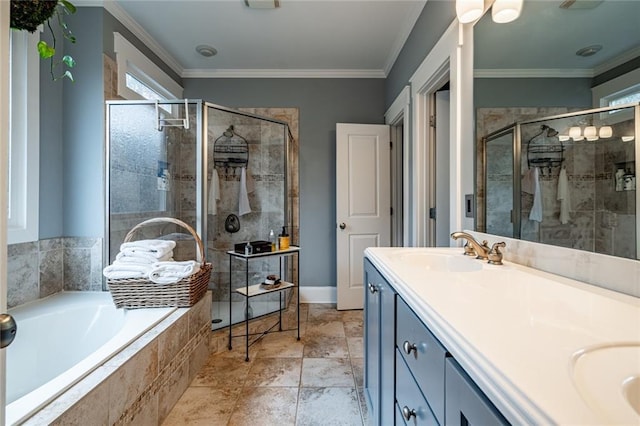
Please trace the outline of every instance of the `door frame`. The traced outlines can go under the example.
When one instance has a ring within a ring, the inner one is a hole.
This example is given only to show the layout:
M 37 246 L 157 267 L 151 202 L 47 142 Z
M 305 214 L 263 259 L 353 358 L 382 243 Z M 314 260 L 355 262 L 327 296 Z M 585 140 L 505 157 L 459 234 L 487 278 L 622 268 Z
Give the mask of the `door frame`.
M 409 172 L 410 164 L 410 134 L 411 128 L 410 124 L 411 120 L 411 93 L 410 86 L 406 85 L 385 113 L 385 123 L 392 128 L 397 127 L 402 123 L 402 168 L 402 236 L 403 246 L 407 247 L 412 245 L 410 238 L 410 176 Z M 392 186 L 397 187 L 396 182 L 391 181 Z
M 10 32 L 9 23 L 10 9 L 8 1 L 0 1 L 0 170 L 8 170 L 9 120 L 9 111 L 10 69 L 9 65 L 10 39 Z M 7 210 L 8 178 L 6 173 L 0 173 L 0 313 L 5 313 L 7 308 Z M 6 349 L 0 349 L 0 424 L 5 424 L 6 386 Z
M 473 25 L 462 25 L 455 19 L 409 80 L 411 84 L 413 111 L 412 125 L 413 133 L 413 183 L 411 196 L 414 201 L 413 209 L 412 234 L 414 245 L 425 246 L 429 242 L 428 211 L 430 181 L 429 174 L 431 136 L 429 126 L 429 117 L 433 108 L 431 104 L 431 94 L 441 87 L 443 79 L 448 78 L 450 85 L 450 183 L 451 187 L 450 212 L 451 216 L 450 225 L 453 230 L 474 229 L 474 218 L 465 217 L 464 194 L 474 194 L 474 178 L 475 174 L 473 129 L 474 123 L 473 104 L 462 99 L 473 99 Z

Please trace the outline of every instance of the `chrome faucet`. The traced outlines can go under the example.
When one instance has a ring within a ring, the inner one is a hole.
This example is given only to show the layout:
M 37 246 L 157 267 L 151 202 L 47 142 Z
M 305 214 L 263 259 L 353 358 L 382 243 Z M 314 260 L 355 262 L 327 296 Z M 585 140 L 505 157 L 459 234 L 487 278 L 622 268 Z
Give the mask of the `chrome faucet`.
M 473 236 L 465 232 L 458 231 L 451 234 L 451 238 L 455 240 L 459 238 L 464 238 L 468 243 L 471 247 L 475 253 L 477 259 L 488 259 L 488 254 L 490 249 L 486 240 L 481 244 L 476 241 Z M 469 249 L 465 243 L 465 255 L 473 255 Z

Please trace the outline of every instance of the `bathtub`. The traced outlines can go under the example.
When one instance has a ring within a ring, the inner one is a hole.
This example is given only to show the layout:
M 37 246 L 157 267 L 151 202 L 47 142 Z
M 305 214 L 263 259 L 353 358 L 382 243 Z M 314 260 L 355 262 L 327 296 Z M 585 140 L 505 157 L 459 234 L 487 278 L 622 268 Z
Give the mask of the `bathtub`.
M 138 309 L 132 310 L 116 309 L 108 292 L 64 292 L 9 310 L 17 323 L 17 332 L 15 340 L 7 349 L 7 399 L 6 416 L 7 424 L 16 424 L 29 417 L 115 355 L 126 346 L 173 312 L 175 308 Z

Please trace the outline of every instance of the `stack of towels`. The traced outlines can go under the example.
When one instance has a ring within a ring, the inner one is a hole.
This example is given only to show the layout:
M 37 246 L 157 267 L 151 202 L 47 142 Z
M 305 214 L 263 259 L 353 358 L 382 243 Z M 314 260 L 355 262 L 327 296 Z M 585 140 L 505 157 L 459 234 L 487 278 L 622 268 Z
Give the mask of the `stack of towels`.
M 175 283 L 186 277 L 198 272 L 200 268 L 199 263 L 193 260 L 189 261 L 174 261 L 173 256 L 173 250 L 176 245 L 175 241 L 165 240 L 141 240 L 133 242 L 127 242 L 122 244 L 113 264 L 104 268 L 103 275 L 109 279 L 133 279 L 138 278 L 147 279 L 158 284 L 168 284 Z

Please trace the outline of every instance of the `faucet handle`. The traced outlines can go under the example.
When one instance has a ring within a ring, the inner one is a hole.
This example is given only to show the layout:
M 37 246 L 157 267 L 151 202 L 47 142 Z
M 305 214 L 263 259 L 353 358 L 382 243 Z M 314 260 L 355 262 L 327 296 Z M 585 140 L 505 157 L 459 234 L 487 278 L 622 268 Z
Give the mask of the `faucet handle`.
M 501 246 L 503 249 L 507 244 L 504 242 L 498 242 L 494 243 L 488 252 L 488 263 L 495 265 L 502 265 L 503 254 L 500 250 Z
M 463 247 L 464 248 L 464 252 L 463 254 L 467 256 L 476 256 L 476 254 L 475 250 L 471 244 L 467 241 Z

